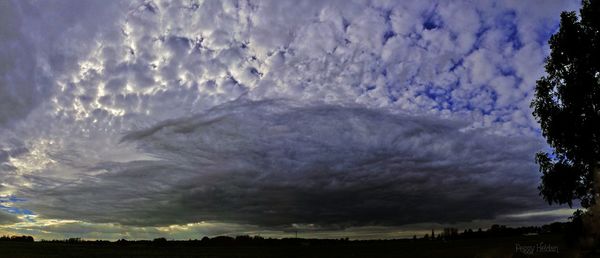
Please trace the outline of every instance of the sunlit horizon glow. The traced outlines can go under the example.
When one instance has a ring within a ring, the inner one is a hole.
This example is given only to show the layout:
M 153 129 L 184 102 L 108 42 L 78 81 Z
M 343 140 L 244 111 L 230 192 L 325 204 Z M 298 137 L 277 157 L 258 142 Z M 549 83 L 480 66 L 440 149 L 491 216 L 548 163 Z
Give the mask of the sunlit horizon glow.
M 519 227 L 566 220 L 577 207 L 550 206 L 538 195 L 539 173 L 533 155 L 547 147 L 529 107 L 536 79 L 543 75 L 544 58 L 549 54 L 548 39 L 557 29 L 561 10 L 577 10 L 579 1 L 361 1 L 210 1 L 9 1 L 0 2 L 0 234 L 31 235 L 39 240 L 78 237 L 86 239 L 199 239 L 205 236 L 250 234 L 278 238 L 298 233 L 300 237 L 368 239 L 410 237 L 449 227 L 464 229 L 486 228 L 496 223 Z

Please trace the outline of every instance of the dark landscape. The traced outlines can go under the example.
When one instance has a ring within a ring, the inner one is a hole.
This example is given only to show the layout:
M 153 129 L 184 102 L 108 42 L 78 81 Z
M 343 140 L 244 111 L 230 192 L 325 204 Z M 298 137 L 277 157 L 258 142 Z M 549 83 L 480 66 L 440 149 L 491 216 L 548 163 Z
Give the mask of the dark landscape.
M 566 245 L 562 235 L 550 235 L 511 237 L 498 237 L 482 239 L 471 239 L 448 241 L 430 241 L 390 240 L 358 241 L 297 239 L 268 240 L 243 242 L 235 241 L 216 243 L 204 243 L 200 241 L 170 241 L 163 243 L 159 243 L 139 241 L 123 243 L 115 242 L 79 242 L 75 243 L 57 242 L 34 242 L 30 243 L 16 242 L 0 242 L 0 257 L 146 257 L 458 257 L 576 257 L 577 250 Z M 539 253 L 531 255 L 515 251 L 515 245 L 536 246 L 541 243 L 558 248 L 558 253 L 552 252 Z
M 0 238 L 0 257 L 466 257 L 595 257 L 600 253 L 591 249 L 581 249 L 576 240 L 582 225 L 577 226 L 572 223 L 554 223 L 540 227 L 509 228 L 504 226 L 496 225 L 487 230 L 468 230 L 447 236 L 442 233 L 432 238 L 428 235 L 411 239 L 379 240 L 317 239 L 292 238 L 274 239 L 257 236 L 222 236 L 182 241 L 159 238 L 152 240 L 127 241 L 123 239 L 116 241 L 92 241 L 75 238 L 63 240 L 43 240 L 34 242 L 33 238 L 25 236 Z

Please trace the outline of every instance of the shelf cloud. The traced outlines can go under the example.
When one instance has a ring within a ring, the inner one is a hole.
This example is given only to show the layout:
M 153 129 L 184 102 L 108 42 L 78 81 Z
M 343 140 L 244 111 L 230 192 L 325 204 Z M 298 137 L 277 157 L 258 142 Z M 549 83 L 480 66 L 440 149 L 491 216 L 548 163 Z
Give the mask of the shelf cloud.
M 61 187 L 37 187 L 29 189 L 25 196 L 30 199 L 28 205 L 40 213 L 53 218 L 83 220 L 102 223 L 115 222 L 126 225 L 155 226 L 210 221 L 257 225 L 272 229 L 290 227 L 294 224 L 314 224 L 324 228 L 373 225 L 394 226 L 434 221 L 442 223 L 462 222 L 478 219 L 492 219 L 496 216 L 534 207 L 543 208 L 535 189 L 537 182 L 533 154 L 542 145 L 536 138 L 498 136 L 479 129 L 465 130 L 466 123 L 429 117 L 398 114 L 357 106 L 307 105 L 282 101 L 252 101 L 238 100 L 190 117 L 167 120 L 150 127 L 125 134 L 120 141 L 136 144 L 140 150 L 155 158 L 151 160 L 101 164 L 87 169 L 97 171 L 93 177 L 80 179 L 75 182 L 60 182 Z M 30 176 L 32 182 L 42 182 L 44 176 Z M 38 201 L 35 196 L 45 195 Z

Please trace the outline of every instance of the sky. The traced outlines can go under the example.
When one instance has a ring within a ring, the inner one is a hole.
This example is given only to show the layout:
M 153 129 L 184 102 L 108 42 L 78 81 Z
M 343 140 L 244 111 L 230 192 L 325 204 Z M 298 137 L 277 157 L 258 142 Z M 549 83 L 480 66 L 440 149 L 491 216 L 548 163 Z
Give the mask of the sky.
M 42 240 L 78 237 L 86 239 L 198 239 L 207 236 L 248 234 L 275 237 L 309 237 L 366 239 L 411 237 L 445 227 L 486 228 L 493 224 L 535 225 L 564 220 L 574 212 L 567 206 L 550 206 L 537 194 L 540 174 L 533 158 L 537 151 L 548 149 L 529 107 L 537 79 L 544 74 L 544 59 L 549 53 L 548 39 L 558 28 L 560 11 L 579 9 L 579 1 L 378 1 L 302 1 L 248 0 L 198 1 L 0 0 L 0 234 L 26 234 Z

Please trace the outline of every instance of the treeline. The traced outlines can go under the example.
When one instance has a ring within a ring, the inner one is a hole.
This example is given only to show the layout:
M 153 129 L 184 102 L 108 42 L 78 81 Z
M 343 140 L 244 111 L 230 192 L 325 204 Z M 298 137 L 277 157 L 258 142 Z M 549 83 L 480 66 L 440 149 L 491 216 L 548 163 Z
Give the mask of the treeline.
M 31 236 L 27 236 L 24 235 L 20 236 L 2 236 L 0 237 L 0 241 L 4 241 L 19 242 L 34 242 L 34 238 Z
M 503 225 L 492 225 L 488 230 L 483 230 L 480 228 L 476 230 L 470 229 L 465 229 L 464 231 L 460 232 L 456 229 L 447 228 L 437 234 L 433 230 L 431 235 L 427 234 L 420 238 L 415 235 L 412 240 L 447 240 L 462 239 L 485 238 L 506 237 L 510 237 L 527 235 L 550 234 L 555 234 L 578 235 L 582 228 L 582 225 L 575 222 L 556 222 L 547 225 L 539 226 L 531 226 L 514 228 Z
M 54 243 L 77 244 L 136 245 L 140 244 L 147 245 L 188 245 L 211 246 L 226 246 L 249 245 L 253 246 L 288 245 L 333 245 L 346 244 L 350 242 L 354 244 L 379 242 L 386 243 L 397 241 L 448 241 L 466 239 L 480 239 L 502 237 L 511 237 L 527 235 L 548 234 L 561 234 L 565 236 L 567 240 L 574 239 L 581 235 L 582 225 L 580 221 L 575 220 L 572 222 L 558 222 L 539 227 L 535 226 L 513 228 L 502 225 L 494 225 L 490 228 L 486 230 L 478 229 L 477 230 L 467 229 L 461 232 L 456 229 L 448 228 L 441 232 L 425 235 L 421 237 L 415 236 L 411 239 L 371 240 L 351 240 L 348 238 L 332 239 L 276 238 L 266 238 L 259 236 L 255 236 L 243 235 L 234 237 L 228 236 L 204 237 L 201 239 L 177 240 L 168 240 L 163 237 L 150 240 L 131 240 L 121 239 L 116 241 L 98 240 L 86 240 L 79 238 L 72 238 L 61 240 L 41 240 L 42 243 Z M 33 242 L 34 238 L 30 236 L 1 236 L 0 241 Z
M 164 237 L 156 238 L 152 240 L 132 240 L 120 239 L 116 241 L 98 240 L 84 240 L 80 238 L 71 238 L 63 240 L 40 240 L 44 243 L 64 243 L 69 244 L 71 243 L 101 245 L 120 245 L 125 246 L 130 245 L 177 246 L 175 245 L 186 246 L 269 246 L 282 245 L 282 246 L 305 245 L 333 245 L 351 242 L 348 238 L 332 239 L 315 239 L 293 238 L 265 238 L 261 236 L 240 235 L 234 237 L 228 236 L 204 237 L 200 239 L 176 240 L 168 240 Z

